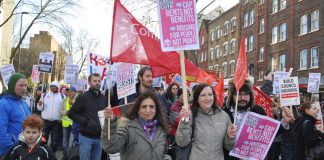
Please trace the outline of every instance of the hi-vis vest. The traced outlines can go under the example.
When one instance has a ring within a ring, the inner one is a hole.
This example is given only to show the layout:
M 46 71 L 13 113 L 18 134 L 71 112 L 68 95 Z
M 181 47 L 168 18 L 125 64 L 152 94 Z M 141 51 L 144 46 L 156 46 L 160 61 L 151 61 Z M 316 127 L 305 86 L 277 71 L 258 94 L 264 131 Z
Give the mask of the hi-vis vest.
M 63 115 L 62 121 L 62 125 L 63 127 L 67 127 L 72 126 L 73 122 L 66 114 L 64 117 Z M 70 105 L 69 101 L 70 99 L 71 98 L 67 97 L 64 102 L 65 106 L 65 110 L 68 111 L 70 110 Z

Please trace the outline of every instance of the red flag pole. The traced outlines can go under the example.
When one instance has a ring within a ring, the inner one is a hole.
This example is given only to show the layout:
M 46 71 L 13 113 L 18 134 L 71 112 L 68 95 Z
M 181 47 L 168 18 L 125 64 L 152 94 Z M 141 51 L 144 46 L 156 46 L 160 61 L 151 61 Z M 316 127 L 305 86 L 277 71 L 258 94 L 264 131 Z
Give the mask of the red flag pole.
M 185 65 L 184 58 L 184 51 L 180 51 L 180 60 L 181 74 L 182 84 L 183 102 L 184 106 L 183 107 L 189 111 L 190 107 L 189 109 L 188 98 L 187 92 L 186 77 Z M 187 117 L 184 119 L 182 120 L 189 121 L 189 117 Z

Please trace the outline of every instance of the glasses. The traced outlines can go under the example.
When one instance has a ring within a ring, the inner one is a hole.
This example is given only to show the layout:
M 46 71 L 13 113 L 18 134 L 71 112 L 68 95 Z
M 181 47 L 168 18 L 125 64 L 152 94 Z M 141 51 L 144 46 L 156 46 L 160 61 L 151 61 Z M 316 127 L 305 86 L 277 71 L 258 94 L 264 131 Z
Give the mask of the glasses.
M 239 96 L 240 97 L 245 97 L 245 98 L 250 96 L 250 94 L 248 93 L 239 93 L 238 97 Z M 233 93 L 235 94 L 232 96 L 237 96 L 237 93 Z

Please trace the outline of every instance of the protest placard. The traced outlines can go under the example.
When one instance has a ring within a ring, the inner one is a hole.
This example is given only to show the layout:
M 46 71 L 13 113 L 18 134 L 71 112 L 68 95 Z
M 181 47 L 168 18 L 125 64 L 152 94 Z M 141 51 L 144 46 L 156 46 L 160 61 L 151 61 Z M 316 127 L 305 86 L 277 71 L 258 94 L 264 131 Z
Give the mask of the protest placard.
M 77 83 L 78 81 L 77 86 L 78 90 L 85 91 L 83 90 L 87 90 L 88 85 L 88 81 L 85 79 L 78 79 Z
M 77 65 L 65 65 L 64 76 L 64 82 L 67 84 L 77 84 L 79 73 L 79 66 Z
M 318 112 L 317 113 L 316 118 L 317 120 L 315 126 L 318 130 L 323 131 L 324 131 L 323 122 L 323 117 L 321 107 L 319 101 L 317 101 L 312 104 L 312 106 L 313 104 L 316 108 Z
M 39 83 L 39 80 L 40 74 L 38 65 L 33 65 L 32 68 L 32 73 L 31 78 L 33 82 L 38 83 Z
M 308 87 L 307 90 L 308 93 L 318 93 L 319 91 L 320 81 L 321 77 L 321 73 L 309 73 Z
M 280 122 L 269 117 L 263 116 L 252 112 L 248 112 L 243 119 L 242 123 L 239 129 L 237 137 L 238 137 L 234 148 L 230 151 L 230 155 L 237 157 L 241 159 L 258 160 L 263 160 L 266 156 L 269 149 L 280 126 Z
M 298 77 L 286 77 L 288 78 L 283 78 L 279 79 L 279 84 L 280 98 L 280 102 L 281 106 L 285 106 L 300 105 L 299 84 L 298 86 Z
M 196 0 L 160 0 L 157 2 L 158 6 L 158 13 L 160 29 L 161 40 L 160 40 L 162 51 L 169 51 L 188 50 L 199 49 L 199 39 L 196 10 Z
M 178 83 L 176 84 L 182 85 L 182 80 L 180 75 L 178 74 L 177 74 L 173 77 L 172 81 Z
M 132 94 L 136 93 L 135 80 L 135 75 L 134 77 L 135 71 L 135 67 L 133 64 L 125 63 L 119 63 L 117 67 L 117 72 L 116 76 L 117 80 L 117 91 L 118 99 L 120 99 Z
M 3 81 L 5 87 L 8 88 L 8 84 L 11 74 L 12 76 L 15 72 L 15 70 L 13 64 L 7 64 L 9 65 L 2 66 L 0 69 L 1 74 Z
M 273 94 L 278 94 L 280 93 L 279 88 L 279 79 L 282 78 L 290 77 L 290 72 L 274 72 L 273 87 Z
M 157 78 L 153 78 L 152 88 L 153 87 L 161 87 L 162 81 L 162 77 L 155 77 Z
M 89 52 L 87 56 L 87 71 L 88 75 L 90 75 L 94 73 L 99 73 L 101 76 L 101 80 L 107 78 L 107 73 L 109 65 L 109 58 L 105 56 L 97 54 L 90 52 Z
M 40 52 L 39 59 L 39 64 L 38 62 L 39 70 L 40 72 L 47 73 L 52 73 L 53 66 L 54 60 L 54 54 L 53 54 L 50 52 Z

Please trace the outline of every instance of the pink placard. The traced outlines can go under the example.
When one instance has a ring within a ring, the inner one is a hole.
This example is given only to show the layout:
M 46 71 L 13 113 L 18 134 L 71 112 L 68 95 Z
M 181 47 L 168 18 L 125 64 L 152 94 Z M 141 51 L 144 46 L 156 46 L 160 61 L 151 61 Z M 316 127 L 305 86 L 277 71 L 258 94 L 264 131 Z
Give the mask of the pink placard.
M 38 69 L 39 68 L 38 65 L 33 65 L 32 70 L 32 81 L 36 83 L 39 83 L 39 79 L 40 73 Z
M 196 8 L 196 0 L 158 0 L 158 9 L 160 29 L 160 36 L 161 34 L 160 40 L 161 46 L 163 51 L 169 51 L 188 50 L 199 49 L 198 27 L 197 23 Z
M 265 157 L 269 149 L 280 126 L 280 122 L 271 118 L 257 114 L 252 112 L 248 112 L 245 116 L 239 130 L 238 135 L 237 141 L 232 151 L 230 151 L 230 155 L 243 159 L 256 160 L 261 160 L 265 159 Z

